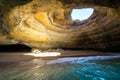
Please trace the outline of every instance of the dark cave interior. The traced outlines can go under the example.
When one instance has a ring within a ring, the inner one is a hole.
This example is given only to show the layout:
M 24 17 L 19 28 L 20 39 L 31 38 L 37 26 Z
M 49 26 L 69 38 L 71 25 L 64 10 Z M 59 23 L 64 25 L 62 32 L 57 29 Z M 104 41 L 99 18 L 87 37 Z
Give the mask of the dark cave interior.
M 27 46 L 19 44 L 16 44 L 12 45 L 0 45 L 0 52 L 30 52 L 31 50 L 31 48 Z

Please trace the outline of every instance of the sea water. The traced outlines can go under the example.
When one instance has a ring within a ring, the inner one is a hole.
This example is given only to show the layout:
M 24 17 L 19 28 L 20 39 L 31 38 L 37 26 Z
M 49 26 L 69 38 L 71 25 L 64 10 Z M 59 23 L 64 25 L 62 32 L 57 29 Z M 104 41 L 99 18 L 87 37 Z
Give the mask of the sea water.
M 98 56 L 80 57 L 61 58 L 52 60 L 44 60 L 40 58 L 38 59 L 34 59 L 29 61 L 25 61 L 13 63 L 8 62 L 6 63 L 1 62 L 0 65 L 0 80 L 120 80 L 120 55 L 116 55 L 112 56 Z

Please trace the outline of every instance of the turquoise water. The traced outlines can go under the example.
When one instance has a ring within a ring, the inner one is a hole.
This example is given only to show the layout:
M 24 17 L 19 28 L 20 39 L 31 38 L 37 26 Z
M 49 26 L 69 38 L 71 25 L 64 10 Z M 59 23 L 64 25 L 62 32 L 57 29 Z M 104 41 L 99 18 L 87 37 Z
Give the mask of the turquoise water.
M 0 63 L 0 80 L 120 80 L 120 56 L 118 55 L 114 56 L 99 56 L 89 57 L 65 58 L 61 58 L 53 60 L 48 60 L 36 59 L 29 61 L 20 62 L 16 63 Z

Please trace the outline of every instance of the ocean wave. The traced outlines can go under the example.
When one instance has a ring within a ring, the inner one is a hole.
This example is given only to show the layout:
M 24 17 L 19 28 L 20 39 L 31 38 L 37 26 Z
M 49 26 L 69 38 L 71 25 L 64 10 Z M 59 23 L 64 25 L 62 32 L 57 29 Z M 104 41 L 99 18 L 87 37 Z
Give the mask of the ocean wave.
M 54 60 L 47 61 L 47 64 L 51 64 L 64 63 L 68 62 L 71 63 L 81 63 L 86 62 L 92 60 L 104 60 L 109 59 L 120 58 L 120 54 L 114 54 L 116 55 L 104 56 L 96 56 L 82 57 L 76 57 L 70 58 L 72 57 L 65 58 L 61 58 Z

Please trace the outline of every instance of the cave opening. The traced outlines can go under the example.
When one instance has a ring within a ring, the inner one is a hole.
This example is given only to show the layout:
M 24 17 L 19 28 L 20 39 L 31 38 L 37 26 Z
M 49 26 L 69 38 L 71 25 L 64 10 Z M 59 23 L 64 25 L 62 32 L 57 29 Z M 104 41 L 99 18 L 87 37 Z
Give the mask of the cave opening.
M 86 20 L 91 17 L 91 16 L 94 12 L 94 9 L 92 8 L 83 8 L 81 9 L 73 9 L 71 13 L 71 19 L 73 20 L 77 20 L 81 21 Z
M 30 52 L 31 50 L 31 48 L 27 46 L 20 44 L 14 44 L 10 45 L 0 45 L 0 52 Z

